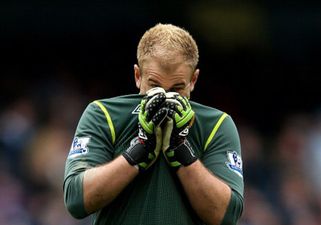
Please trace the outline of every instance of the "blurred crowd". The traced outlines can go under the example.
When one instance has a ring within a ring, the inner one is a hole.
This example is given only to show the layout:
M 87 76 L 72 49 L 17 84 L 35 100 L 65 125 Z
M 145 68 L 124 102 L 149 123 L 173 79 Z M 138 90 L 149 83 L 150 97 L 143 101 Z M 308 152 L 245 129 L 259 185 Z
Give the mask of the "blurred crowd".
M 87 99 L 83 96 L 70 85 L 64 84 L 54 84 L 51 82 L 47 82 L 46 86 L 39 85 L 38 90 L 29 90 L 33 93 L 27 96 L 17 97 L 13 102 L 9 102 L 6 107 L 0 111 L 0 182 L 0 224 L 7 225 L 80 225 L 90 224 L 89 218 L 81 221 L 76 220 L 69 215 L 64 207 L 62 186 L 63 182 L 64 166 L 65 160 L 70 148 L 72 137 L 79 118 L 87 103 Z
M 292 114 L 281 124 L 278 132 L 272 137 L 265 137 L 255 130 L 248 126 L 240 127 L 240 135 L 242 146 L 244 164 L 245 182 L 245 208 L 240 225 L 297 225 L 301 224 L 308 225 L 316 225 L 320 224 L 321 214 L 321 177 L 320 173 L 321 169 L 321 118 L 318 113 L 302 114 Z
M 81 113 L 89 102 L 93 100 L 82 94 L 76 89 L 71 86 L 53 86 L 51 91 L 45 86 L 47 95 L 19 96 L 0 110 L 0 225 L 90 225 L 90 217 L 83 220 L 76 220 L 69 215 L 64 208 L 62 186 L 65 160 L 69 150 L 74 131 Z M 272 135 L 267 135 L 248 124 L 238 124 L 242 146 L 245 180 L 245 207 L 239 225 L 319 225 L 321 220 L 321 115 L 316 112 L 311 112 L 307 114 L 293 112 L 279 125 L 279 129 Z

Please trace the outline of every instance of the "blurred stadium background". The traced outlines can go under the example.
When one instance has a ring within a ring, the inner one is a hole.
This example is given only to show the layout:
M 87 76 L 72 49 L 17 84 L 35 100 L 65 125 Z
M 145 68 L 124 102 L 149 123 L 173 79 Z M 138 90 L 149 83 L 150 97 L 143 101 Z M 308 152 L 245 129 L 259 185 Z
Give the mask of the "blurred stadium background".
M 239 225 L 319 225 L 321 220 L 321 92 L 320 88 L 321 62 L 321 2 L 297 0 L 289 1 L 204 1 L 111 1 L 58 1 L 52 2 L 36 0 L 32 1 L 1 1 L 0 6 L 0 46 L 1 50 L 0 75 L 0 224 L 13 225 L 89 225 L 89 219 L 78 221 L 70 217 L 64 209 L 62 195 L 62 183 L 64 163 L 78 119 L 88 103 L 96 99 L 137 92 L 133 77 L 133 65 L 136 61 L 136 46 L 144 31 L 159 22 L 176 24 L 189 30 L 199 45 L 201 75 L 196 88 L 192 95 L 193 100 L 224 110 L 233 117 L 238 126 L 242 143 L 245 177 L 245 209 Z

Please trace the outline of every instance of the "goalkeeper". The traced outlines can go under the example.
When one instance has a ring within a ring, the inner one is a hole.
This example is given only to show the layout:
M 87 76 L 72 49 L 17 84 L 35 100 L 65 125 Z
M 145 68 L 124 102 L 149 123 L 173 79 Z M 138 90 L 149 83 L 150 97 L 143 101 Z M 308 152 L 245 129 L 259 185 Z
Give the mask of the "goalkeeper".
M 243 210 L 243 193 L 244 189 L 240 143 L 237 130 L 231 117 L 222 111 L 189 100 L 199 75 L 197 67 L 198 59 L 198 49 L 194 40 L 186 30 L 170 24 L 157 24 L 145 33 L 138 44 L 137 53 L 138 64 L 134 66 L 134 77 L 139 93 L 94 101 L 88 105 L 79 121 L 71 147 L 66 161 L 64 183 L 64 194 L 65 204 L 70 213 L 77 218 L 84 218 L 92 213 L 92 224 L 103 225 L 111 224 L 116 225 L 138 224 L 145 225 L 236 224 Z

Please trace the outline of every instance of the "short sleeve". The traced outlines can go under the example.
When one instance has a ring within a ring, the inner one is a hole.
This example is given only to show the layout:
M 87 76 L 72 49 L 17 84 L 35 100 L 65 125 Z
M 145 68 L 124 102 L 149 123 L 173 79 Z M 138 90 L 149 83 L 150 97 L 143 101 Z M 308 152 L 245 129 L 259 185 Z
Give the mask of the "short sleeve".
M 103 164 L 112 160 L 114 155 L 114 149 L 110 132 L 105 115 L 99 107 L 94 103 L 92 103 L 87 106 L 80 119 L 73 139 L 69 153 L 67 157 L 65 166 L 64 185 L 63 187 L 64 191 L 65 203 L 70 213 L 76 217 L 84 217 L 83 195 L 82 184 L 84 171 L 90 168 Z
M 230 116 L 226 116 L 225 118 L 218 128 L 215 135 L 204 151 L 203 155 L 201 159 L 206 168 L 207 168 L 215 175 L 221 179 L 227 184 L 234 190 L 243 197 L 244 187 L 244 183 L 243 178 L 241 148 L 240 141 L 237 129 L 234 122 Z

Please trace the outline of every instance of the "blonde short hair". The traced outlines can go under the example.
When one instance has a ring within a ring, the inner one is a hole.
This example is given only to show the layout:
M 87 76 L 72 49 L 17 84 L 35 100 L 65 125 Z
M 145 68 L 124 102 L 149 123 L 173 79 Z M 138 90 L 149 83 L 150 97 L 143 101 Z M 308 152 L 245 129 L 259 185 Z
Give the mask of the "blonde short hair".
M 174 25 L 170 24 L 163 24 L 159 23 L 145 32 L 140 41 L 137 48 L 137 57 L 138 63 L 141 67 L 145 59 L 152 57 L 158 57 L 165 61 L 164 63 L 173 61 L 172 60 L 179 54 L 184 57 L 184 61 L 194 69 L 195 69 L 198 63 L 199 58 L 199 54 L 197 45 L 195 41 L 189 33 L 189 32 L 184 29 Z

